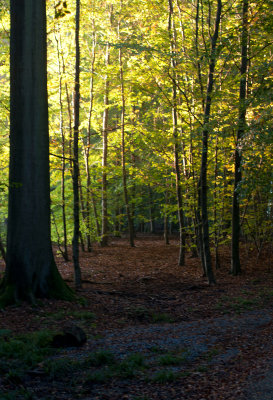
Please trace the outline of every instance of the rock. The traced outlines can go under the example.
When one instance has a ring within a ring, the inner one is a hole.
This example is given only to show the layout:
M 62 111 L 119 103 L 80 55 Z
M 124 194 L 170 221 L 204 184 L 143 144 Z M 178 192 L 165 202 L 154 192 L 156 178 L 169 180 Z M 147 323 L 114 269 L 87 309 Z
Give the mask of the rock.
M 87 340 L 86 335 L 82 328 L 78 326 L 74 325 L 68 325 L 63 328 L 63 330 L 61 333 L 57 334 L 53 337 L 51 345 L 56 348 L 71 347 L 79 347 L 83 345 L 86 341 Z

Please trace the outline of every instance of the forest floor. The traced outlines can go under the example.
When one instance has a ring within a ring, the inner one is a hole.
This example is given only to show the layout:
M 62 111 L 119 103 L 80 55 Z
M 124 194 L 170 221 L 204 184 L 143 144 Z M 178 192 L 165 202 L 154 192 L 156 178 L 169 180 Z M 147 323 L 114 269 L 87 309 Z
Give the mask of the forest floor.
M 92 253 L 81 253 L 83 287 L 78 293 L 78 302 L 47 301 L 36 307 L 24 304 L 19 307 L 9 307 L 0 311 L 0 399 L 66 400 L 70 399 L 115 400 L 221 400 L 225 399 L 252 400 L 273 399 L 273 276 L 272 249 L 265 248 L 258 259 L 254 248 L 243 245 L 241 250 L 243 273 L 237 277 L 230 276 L 230 249 L 224 247 L 220 249 L 221 268 L 215 271 L 217 285 L 209 287 L 202 273 L 200 261 L 187 255 L 185 268 L 177 266 L 178 242 L 173 239 L 167 247 L 159 236 L 144 236 L 137 238 L 135 248 L 131 248 L 125 239 L 111 239 L 108 248 L 95 247 Z M 52 348 L 49 341 L 53 334 L 62 330 L 63 326 L 72 323 L 80 327 L 87 333 L 87 342 L 81 347 Z M 64 262 L 60 255 L 56 253 L 56 260 L 63 278 L 73 287 L 73 261 Z M 0 271 L 5 270 L 2 262 Z

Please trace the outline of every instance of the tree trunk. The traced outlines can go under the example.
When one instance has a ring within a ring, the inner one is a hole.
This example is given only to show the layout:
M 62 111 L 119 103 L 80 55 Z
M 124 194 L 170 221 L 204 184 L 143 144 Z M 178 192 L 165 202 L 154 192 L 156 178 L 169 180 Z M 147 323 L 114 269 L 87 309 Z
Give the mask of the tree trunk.
M 185 242 L 186 244 L 185 233 L 184 221 L 183 202 L 181 188 L 181 177 L 179 161 L 178 129 L 177 96 L 176 72 L 175 70 L 176 66 L 175 53 L 176 49 L 175 40 L 176 42 L 175 33 L 175 29 L 173 17 L 173 7 L 172 0 L 169 0 L 169 14 L 168 29 L 170 40 L 171 59 L 172 75 L 172 108 L 173 128 L 174 150 L 174 166 L 176 178 L 176 191 L 178 210 L 179 231 L 180 247 L 178 265 L 183 266 L 185 263 Z
M 170 244 L 169 239 L 169 220 L 167 208 L 169 203 L 169 192 L 168 185 L 166 185 L 165 198 L 165 203 L 164 220 L 164 240 L 166 245 L 168 245 Z
M 101 235 L 101 243 L 100 241 L 101 246 L 107 246 L 108 242 L 108 227 L 107 192 L 107 166 L 108 162 L 107 158 L 108 154 L 108 118 L 109 112 L 108 108 L 109 102 L 109 83 L 108 72 L 106 72 L 105 81 L 104 109 L 103 118 L 103 125 L 102 129 L 103 141 L 102 167 L 102 212 Z M 106 47 L 105 63 L 107 68 L 110 62 L 109 48 L 109 44 L 107 44 Z
M 128 198 L 127 179 L 126 163 L 125 156 L 125 102 L 124 85 L 123 70 L 122 51 L 120 47 L 119 52 L 119 58 L 120 74 L 121 96 L 122 107 L 121 114 L 121 135 L 122 167 L 122 175 L 123 185 L 124 199 L 125 205 L 128 224 L 129 238 L 130 247 L 134 247 L 134 231 L 129 202 Z M 120 28 L 118 25 L 118 32 Z
M 149 203 L 149 221 L 150 233 L 153 234 L 155 233 L 155 229 L 153 207 L 153 198 L 151 189 L 150 185 L 148 185 L 148 189 Z
M 65 171 L 66 167 L 65 150 L 65 144 L 66 144 L 63 119 L 63 111 L 62 88 L 62 75 L 60 55 L 59 38 L 55 35 L 57 45 L 58 61 L 59 85 L 59 92 L 60 114 L 60 129 L 62 145 L 62 167 L 61 172 L 62 170 L 61 177 L 61 195 L 62 201 L 61 205 L 62 209 L 63 234 L 63 250 L 61 250 L 62 255 L 65 261 L 68 261 L 67 235 L 66 212 L 66 207 L 65 202 L 66 198 L 65 193 Z
M 46 54 L 46 0 L 10 0 L 11 25 L 10 44 L 10 79 L 11 85 L 10 124 L 10 155 L 9 198 L 7 248 L 7 264 L 3 281 L 1 285 L 0 305 L 8 304 L 24 299 L 35 303 L 35 297 L 73 298 L 73 294 L 63 281 L 57 269 L 52 252 L 50 232 L 50 200 L 48 120 Z
M 75 21 L 76 25 L 75 30 L 75 47 L 76 51 L 75 66 L 75 75 L 74 98 L 74 130 L 73 128 L 74 135 L 73 158 L 73 192 L 74 204 L 73 208 L 74 214 L 74 229 L 72 245 L 73 249 L 73 257 L 75 280 L 75 284 L 76 288 L 81 288 L 81 272 L 79 262 L 79 239 L 80 235 L 79 208 L 79 160 L 78 153 L 79 131 L 80 91 L 80 48 L 79 41 L 80 19 L 80 0 L 76 0 L 76 17 Z
M 0 252 L 4 261 L 6 262 L 6 253 L 5 248 L 1 239 L 0 237 Z
M 240 147 L 240 141 L 244 134 L 246 122 L 246 99 L 247 77 L 248 49 L 247 51 L 248 43 L 248 0 L 243 0 L 242 23 L 241 52 L 241 67 L 240 71 L 241 75 L 240 84 L 239 107 L 239 112 L 237 136 L 235 152 L 234 188 L 232 210 L 232 248 L 231 271 L 232 275 L 237 275 L 241 273 L 239 242 L 240 238 L 240 217 L 239 194 L 239 186 L 242 179 L 241 164 L 241 159 L 242 157 Z
M 208 221 L 207 198 L 207 168 L 208 146 L 209 128 L 211 104 L 211 97 L 213 89 L 214 77 L 214 73 L 216 61 L 216 48 L 218 37 L 222 6 L 221 0 L 218 0 L 217 13 L 215 23 L 214 33 L 211 39 L 211 48 L 209 70 L 207 89 L 204 114 L 204 120 L 202 136 L 202 154 L 200 178 L 200 199 L 201 209 L 202 231 L 203 236 L 202 238 L 202 242 L 204 254 L 205 269 L 209 284 L 214 284 L 215 282 L 212 266 L 210 248 L 209 225 Z
M 92 252 L 91 237 L 91 208 L 92 196 L 91 179 L 90 170 L 89 159 L 91 144 L 91 126 L 93 110 L 94 94 L 94 77 L 95 67 L 96 51 L 95 53 L 96 45 L 96 40 L 95 23 L 93 19 L 92 21 L 93 30 L 92 37 L 92 53 L 90 77 L 90 100 L 88 118 L 88 127 L 87 146 L 84 145 L 84 155 L 86 175 L 86 208 L 85 212 L 86 220 L 86 227 L 87 231 L 86 235 L 87 243 L 87 248 L 88 252 Z M 97 218 L 95 223 L 98 223 Z M 95 214 L 96 216 L 96 209 Z M 98 234 L 99 237 L 99 231 Z

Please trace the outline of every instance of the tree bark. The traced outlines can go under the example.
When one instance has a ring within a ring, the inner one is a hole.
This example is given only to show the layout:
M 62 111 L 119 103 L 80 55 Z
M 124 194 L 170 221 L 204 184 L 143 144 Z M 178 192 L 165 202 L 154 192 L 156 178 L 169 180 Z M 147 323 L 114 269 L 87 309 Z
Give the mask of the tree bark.
M 104 108 L 103 117 L 103 125 L 102 129 L 103 141 L 102 167 L 102 197 L 101 201 L 102 207 L 102 213 L 101 234 L 101 238 L 100 243 L 102 247 L 107 246 L 108 242 L 108 219 L 107 184 L 107 175 L 108 153 L 108 124 L 109 112 L 108 108 L 109 104 L 109 82 L 108 71 L 106 71 L 105 80 Z M 106 69 L 110 63 L 110 55 L 109 44 L 107 43 L 106 48 L 105 61 Z
M 52 252 L 50 232 L 50 191 L 49 168 L 49 144 L 47 90 L 46 23 L 46 0 L 10 0 L 11 25 L 10 44 L 10 76 L 11 88 L 10 121 L 10 163 L 9 186 L 8 230 L 7 239 L 7 264 L 0 292 L 0 304 L 4 305 L 16 302 L 22 299 L 34 302 L 36 297 L 73 298 L 73 294 L 63 281 L 57 269 Z
M 131 247 L 134 247 L 134 231 L 133 224 L 128 197 L 127 180 L 126 162 L 125 157 L 125 100 L 124 85 L 123 68 L 122 51 L 120 47 L 119 52 L 119 58 L 120 74 L 121 96 L 121 136 L 122 168 L 122 174 L 123 186 L 124 200 L 126 211 L 128 225 L 129 237 L 129 242 Z M 119 25 L 118 30 L 119 32 L 120 27 Z
M 73 195 L 74 203 L 73 207 L 74 215 L 74 229 L 72 245 L 73 251 L 73 257 L 75 280 L 75 284 L 76 288 L 81 288 L 81 272 L 79 262 L 79 243 L 80 233 L 79 210 L 79 161 L 78 152 L 79 132 L 79 128 L 80 120 L 79 122 L 80 102 L 80 46 L 79 41 L 80 19 L 80 0 L 76 0 L 76 17 L 75 21 L 76 25 L 75 30 L 75 48 L 76 52 L 75 63 L 75 75 L 74 98 L 74 127 L 73 132 L 74 132 L 73 155 Z
M 65 147 L 66 141 L 64 128 L 63 117 L 63 110 L 62 87 L 62 77 L 61 62 L 60 57 L 61 57 L 60 53 L 59 38 L 55 34 L 55 38 L 57 46 L 58 62 L 59 84 L 59 92 L 60 114 L 60 128 L 62 147 L 62 155 L 61 190 L 61 195 L 62 201 L 61 205 L 62 209 L 63 234 L 63 249 L 61 249 L 62 256 L 63 256 L 65 261 L 68 261 L 67 234 L 66 213 L 66 206 L 65 201 L 66 203 L 65 188 L 65 172 L 66 168 L 65 151 Z
M 234 188 L 232 210 L 232 249 L 231 268 L 231 272 L 233 275 L 237 275 L 241 273 L 240 255 L 239 243 L 240 239 L 240 216 L 239 193 L 239 186 L 242 179 L 241 164 L 242 155 L 240 148 L 240 142 L 245 132 L 246 118 L 247 75 L 248 51 L 248 9 L 249 5 L 248 0 L 243 0 L 242 21 L 241 53 L 241 66 L 240 71 L 241 75 L 240 82 L 239 107 L 239 111 L 237 135 L 236 141 L 235 156 Z
M 2 241 L 0 237 L 0 252 L 4 261 L 6 262 L 6 251 Z
M 174 150 L 174 166 L 176 178 L 176 193 L 178 209 L 179 233 L 180 249 L 179 254 L 178 265 L 183 266 L 185 263 L 185 243 L 186 243 L 184 222 L 183 201 L 181 189 L 181 178 L 179 158 L 178 131 L 178 123 L 177 100 L 177 91 L 176 74 L 175 70 L 176 66 L 175 53 L 176 48 L 175 43 L 175 29 L 173 17 L 173 5 L 172 0 L 169 0 L 169 14 L 168 29 L 170 40 L 171 59 L 172 77 L 172 118 L 173 128 Z
M 219 27 L 221 18 L 222 2 L 219 0 L 217 2 L 217 12 L 215 22 L 214 34 L 211 39 L 211 47 L 209 69 L 204 115 L 204 120 L 202 136 L 202 155 L 200 177 L 200 198 L 201 210 L 202 232 L 202 241 L 204 256 L 205 269 L 209 284 L 214 284 L 215 282 L 212 266 L 210 248 L 209 225 L 208 219 L 207 200 L 207 164 L 208 148 L 209 128 L 211 104 L 212 100 L 211 98 L 213 89 L 214 77 L 214 73 L 216 61 L 216 49 L 219 31 Z

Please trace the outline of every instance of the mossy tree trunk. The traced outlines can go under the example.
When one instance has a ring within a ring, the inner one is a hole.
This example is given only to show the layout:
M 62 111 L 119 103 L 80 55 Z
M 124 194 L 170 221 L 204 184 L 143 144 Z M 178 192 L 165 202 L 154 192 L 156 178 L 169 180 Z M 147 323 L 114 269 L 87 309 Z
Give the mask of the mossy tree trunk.
M 50 228 L 50 191 L 49 168 L 49 148 L 46 56 L 46 0 L 11 0 L 10 5 L 11 22 L 10 57 L 11 84 L 10 127 L 10 161 L 8 227 L 7 242 L 7 264 L 0 291 L 0 306 L 23 300 L 35 301 L 35 297 L 49 297 L 71 299 L 73 294 L 63 281 L 55 264 L 51 245 Z

